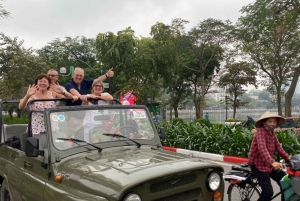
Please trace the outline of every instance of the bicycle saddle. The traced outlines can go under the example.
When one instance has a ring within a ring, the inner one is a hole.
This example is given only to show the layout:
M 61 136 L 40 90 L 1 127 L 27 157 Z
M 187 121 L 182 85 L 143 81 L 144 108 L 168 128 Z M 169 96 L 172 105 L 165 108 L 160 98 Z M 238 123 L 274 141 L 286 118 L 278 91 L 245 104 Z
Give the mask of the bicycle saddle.
M 245 169 L 239 165 L 233 165 L 232 168 L 232 170 L 240 171 L 247 172 L 249 173 L 250 171 L 246 169 Z

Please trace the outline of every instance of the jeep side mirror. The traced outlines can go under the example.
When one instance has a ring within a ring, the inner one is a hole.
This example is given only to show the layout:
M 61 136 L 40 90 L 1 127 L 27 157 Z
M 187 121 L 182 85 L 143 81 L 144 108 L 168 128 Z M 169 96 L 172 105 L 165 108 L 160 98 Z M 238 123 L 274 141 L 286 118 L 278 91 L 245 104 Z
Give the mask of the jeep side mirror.
M 166 128 L 162 127 L 160 128 L 160 132 L 159 136 L 162 140 L 166 138 L 165 129 Z
M 44 151 L 39 151 L 39 139 L 37 138 L 32 137 L 28 137 L 26 141 L 26 148 L 25 152 L 26 156 L 33 157 L 37 157 L 39 155 L 44 155 L 43 152 Z

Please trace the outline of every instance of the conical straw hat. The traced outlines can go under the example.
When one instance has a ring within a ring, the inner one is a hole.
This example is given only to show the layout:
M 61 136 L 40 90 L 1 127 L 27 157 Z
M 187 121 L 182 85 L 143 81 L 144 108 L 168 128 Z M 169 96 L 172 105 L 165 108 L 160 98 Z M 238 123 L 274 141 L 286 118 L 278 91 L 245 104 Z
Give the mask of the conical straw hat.
M 267 111 L 256 121 L 255 126 L 257 128 L 259 128 L 263 126 L 262 121 L 265 119 L 273 117 L 277 119 L 277 126 L 278 126 L 282 125 L 285 121 L 285 119 L 277 114 L 269 111 Z

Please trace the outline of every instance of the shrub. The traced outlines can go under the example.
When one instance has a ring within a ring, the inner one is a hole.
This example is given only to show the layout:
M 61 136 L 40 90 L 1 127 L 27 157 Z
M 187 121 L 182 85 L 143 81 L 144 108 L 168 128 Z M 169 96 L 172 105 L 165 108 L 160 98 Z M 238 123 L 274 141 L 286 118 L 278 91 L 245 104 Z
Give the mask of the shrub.
M 184 124 L 184 123 L 183 119 L 179 118 L 173 118 L 172 120 L 172 124 Z
M 276 131 L 276 133 L 278 140 L 282 145 L 282 146 L 287 153 L 292 156 L 298 154 L 299 154 L 300 146 L 300 135 L 296 132 L 291 129 L 287 129 L 289 130 L 280 130 Z M 279 162 L 280 157 L 276 155 L 276 158 Z
M 242 126 L 238 127 L 228 126 L 223 124 L 217 123 L 212 123 L 208 126 L 204 126 L 200 123 L 196 121 L 197 122 L 192 122 L 183 124 L 175 123 L 177 124 L 169 123 L 164 125 L 167 137 L 163 142 L 165 146 L 175 147 L 180 148 L 204 152 L 210 153 L 214 153 L 224 155 L 228 155 L 242 157 L 248 157 L 248 154 L 254 134 L 247 128 Z M 277 134 L 279 140 L 282 144 L 286 152 L 290 155 L 294 155 L 299 152 L 300 148 L 300 135 L 293 130 L 283 131 L 279 130 Z
M 196 122 L 200 122 L 198 123 L 203 124 L 207 126 L 210 126 L 210 120 L 204 118 L 200 118 L 195 121 Z
M 233 118 L 229 118 L 224 121 L 226 122 L 235 122 L 237 121 Z
M 18 117 L 3 116 L 3 120 L 4 124 L 28 124 L 28 118 L 26 117 L 16 118 Z

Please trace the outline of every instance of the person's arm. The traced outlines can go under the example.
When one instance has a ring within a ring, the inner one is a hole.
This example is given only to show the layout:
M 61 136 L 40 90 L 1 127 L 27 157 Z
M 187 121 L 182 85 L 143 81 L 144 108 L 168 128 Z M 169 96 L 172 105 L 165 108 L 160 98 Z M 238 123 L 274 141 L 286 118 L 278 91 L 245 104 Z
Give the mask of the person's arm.
M 53 97 L 58 98 L 60 98 L 73 99 L 73 98 L 72 94 L 66 91 L 62 91 L 60 94 L 53 91 L 54 92 Z
M 88 98 L 92 96 L 89 94 L 85 95 L 87 96 L 87 100 L 86 101 L 82 101 L 82 105 L 88 105 Z
M 73 98 L 72 94 L 71 94 L 68 92 L 62 87 L 57 83 L 51 83 L 50 87 L 52 90 L 54 99 L 55 98 L 62 98 L 71 99 Z
M 105 74 L 98 77 L 97 79 L 99 79 L 103 82 L 104 81 L 108 78 L 110 78 L 114 76 L 113 68 L 112 68 L 108 70 Z
M 81 95 L 76 89 L 72 88 L 71 90 L 70 88 L 70 94 L 71 92 L 72 96 L 76 96 L 80 99 L 82 100 L 80 101 L 86 102 L 88 97 L 87 95 Z
M 74 99 L 74 97 L 78 97 L 77 101 L 79 99 L 81 99 L 83 101 L 87 101 L 87 99 L 86 95 L 82 95 L 75 89 L 73 84 L 70 82 L 68 82 L 65 87 L 65 88 L 73 97 L 73 101 Z
M 103 93 L 100 95 L 100 99 L 104 100 L 105 101 L 113 101 L 114 100 L 113 96 L 108 93 Z
M 31 96 L 30 96 L 26 94 L 24 98 L 22 99 L 20 99 L 19 106 L 18 105 L 19 109 L 25 109 L 27 104 L 30 100 L 32 100 Z

